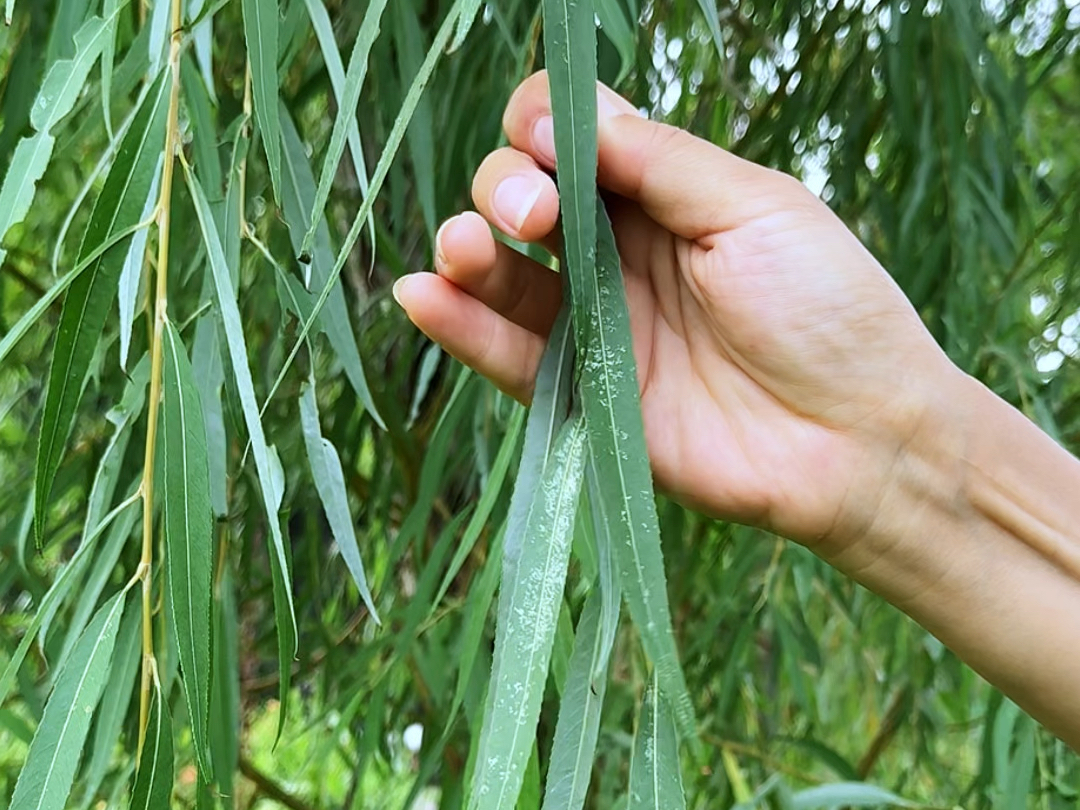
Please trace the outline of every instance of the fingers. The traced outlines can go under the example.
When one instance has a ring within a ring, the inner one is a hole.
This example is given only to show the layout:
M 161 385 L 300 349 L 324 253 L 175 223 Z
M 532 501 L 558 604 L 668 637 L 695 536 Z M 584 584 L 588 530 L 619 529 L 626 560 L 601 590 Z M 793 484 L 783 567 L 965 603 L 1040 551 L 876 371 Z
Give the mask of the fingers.
M 528 402 L 531 398 L 535 378 L 545 343 L 543 338 L 497 313 L 441 276 L 429 273 L 418 273 L 402 277 L 394 286 L 394 295 L 416 326 L 433 340 L 439 343 L 453 356 L 489 379 L 500 389 L 522 402 Z
M 507 319 L 541 336 L 547 336 L 561 303 L 562 285 L 557 274 L 506 245 L 496 241 L 483 217 L 473 212 L 467 212 L 446 221 L 437 233 L 436 272 L 459 288 Z
M 475 175 L 472 187 L 472 198 L 479 212 L 504 234 L 524 242 L 536 242 L 542 244 L 552 252 L 558 253 L 559 239 L 556 231 L 559 209 L 558 191 L 553 180 L 528 154 L 506 146 L 487 155 Z
M 804 194 L 800 184 L 791 178 L 741 159 L 682 130 L 642 118 L 631 104 L 603 85 L 598 85 L 598 180 L 603 187 L 637 202 L 658 223 L 686 239 L 701 239 L 791 204 L 792 197 Z M 532 157 L 542 167 L 550 169 L 555 165 L 553 126 L 546 71 L 527 78 L 513 94 L 502 121 L 511 145 Z

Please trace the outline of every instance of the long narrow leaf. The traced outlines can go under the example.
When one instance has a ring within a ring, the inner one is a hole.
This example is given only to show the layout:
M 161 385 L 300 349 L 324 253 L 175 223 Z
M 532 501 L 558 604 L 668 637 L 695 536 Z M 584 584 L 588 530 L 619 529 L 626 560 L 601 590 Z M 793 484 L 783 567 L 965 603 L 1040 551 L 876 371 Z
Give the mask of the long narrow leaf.
M 335 448 L 321 433 L 314 383 L 312 378 L 301 393 L 300 402 L 301 425 L 307 453 L 318 495 L 325 511 L 334 538 L 364 602 L 376 623 L 381 623 L 369 588 L 348 504 L 344 477 L 339 457 Z
M 600 714 L 607 683 L 603 637 L 601 632 L 602 606 L 601 593 L 593 592 L 587 601 L 578 623 L 570 665 L 557 720 L 544 797 L 543 810 L 579 810 L 583 807 L 590 778 L 599 731 Z
M 678 741 L 673 717 L 661 693 L 658 679 L 654 676 L 647 690 L 641 709 L 630 768 L 628 810 L 684 810 L 685 805 L 678 748 Z
M 307 225 L 300 249 L 300 255 L 309 256 L 316 236 L 316 230 L 323 217 L 323 211 L 344 150 L 349 131 L 356 126 L 355 115 L 365 77 L 367 72 L 371 49 L 379 34 L 380 22 L 387 0 L 371 0 L 367 8 L 351 54 L 342 94 L 339 100 L 339 111 L 334 123 L 316 194 L 308 210 Z M 308 0 L 309 12 L 314 0 Z
M 450 37 L 464 0 L 456 0 L 444 19 L 423 63 L 416 75 L 403 102 L 371 179 L 370 191 L 363 201 L 336 259 L 334 267 L 315 303 L 311 317 L 306 320 L 268 395 L 267 401 L 273 397 L 296 356 L 326 304 L 369 215 L 400 147 L 410 120 Z
M 499 665 L 494 668 L 487 730 L 479 752 L 469 807 L 475 810 L 497 810 L 515 805 L 533 744 L 565 581 L 576 511 L 583 477 L 586 443 L 585 423 L 580 416 L 564 425 L 534 496 L 534 505 L 523 535 L 517 583 L 499 599 L 510 601 L 505 610 L 500 606 L 495 652 Z
M 209 258 L 218 306 L 223 322 L 230 359 L 255 462 L 272 542 L 271 567 L 275 581 L 274 598 L 279 650 L 279 666 L 282 690 L 282 707 L 281 718 L 283 723 L 287 686 L 291 671 L 291 662 L 297 651 L 296 617 L 290 583 L 290 564 L 277 510 L 280 503 L 280 484 L 275 482 L 270 453 L 259 416 L 240 315 L 223 249 L 209 205 L 196 177 L 185 168 L 185 176 L 193 199 L 200 228 Z
M 304 148 L 291 117 L 283 105 L 281 118 L 284 152 L 283 210 L 289 229 L 293 250 L 300 251 L 306 221 L 315 197 L 314 179 Z M 347 377 L 358 398 L 380 427 L 386 427 L 373 400 L 351 323 L 342 283 L 336 280 L 326 307 L 320 317 L 320 325 L 341 363 Z M 321 286 L 330 278 L 334 257 L 329 227 L 325 220 L 320 218 L 308 267 L 312 282 Z M 307 312 L 298 315 L 305 319 L 311 310 Z M 306 289 L 303 296 L 311 298 Z
M 122 240 L 100 256 L 96 262 L 72 281 L 65 302 L 57 332 L 42 420 L 36 467 L 36 527 L 39 541 L 43 534 L 45 513 L 51 494 L 52 481 L 60 462 L 89 371 L 90 361 L 99 340 L 108 312 L 117 293 L 118 277 L 127 255 L 126 246 Z M 85 256 L 118 232 L 139 223 L 144 204 L 163 145 L 167 102 L 167 81 L 162 73 L 125 138 L 96 204 L 85 234 L 80 256 Z
M 147 725 L 145 741 L 136 773 L 130 806 L 131 810 L 162 810 L 169 807 L 173 784 L 173 749 L 172 726 L 167 703 L 162 693 L 160 685 L 155 677 L 154 688 Z
M 92 718 L 108 676 L 117 630 L 123 610 L 125 593 L 121 592 L 104 604 L 81 638 L 67 664 L 59 676 L 31 745 L 12 797 L 10 810 L 61 810 L 65 807 Z
M 275 200 L 280 200 L 281 179 L 281 139 L 278 100 L 278 73 L 277 69 L 279 25 L 277 0 L 242 0 L 244 32 L 252 78 L 252 95 L 256 120 L 261 133 L 270 173 Z
M 169 616 L 178 647 L 183 682 L 193 734 L 195 752 L 204 778 L 210 780 L 211 769 L 208 754 L 208 718 L 209 712 L 212 579 L 212 510 L 209 491 L 207 449 L 200 397 L 184 344 L 172 323 L 166 323 L 164 337 L 162 422 L 163 520 L 171 611 Z

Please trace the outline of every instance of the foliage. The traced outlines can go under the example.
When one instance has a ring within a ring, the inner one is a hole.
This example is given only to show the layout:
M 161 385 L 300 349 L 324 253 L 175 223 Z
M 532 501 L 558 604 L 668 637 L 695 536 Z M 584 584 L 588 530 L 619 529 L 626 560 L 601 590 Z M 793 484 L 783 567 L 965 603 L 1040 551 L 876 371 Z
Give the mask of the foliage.
M 155 0 L 7 0 L 11 25 L 0 28 L 0 479 L 0 803 L 14 807 L 160 806 L 171 782 L 172 807 L 464 807 L 496 773 L 484 751 L 516 756 L 520 807 L 576 806 L 603 807 L 651 807 L 648 788 L 662 787 L 664 807 L 954 806 L 996 808 L 1073 806 L 1080 788 L 1080 762 L 904 616 L 801 549 L 753 529 L 711 522 L 660 498 L 657 507 L 614 486 L 622 433 L 587 437 L 576 414 L 562 431 L 538 431 L 544 411 L 568 417 L 571 398 L 632 428 L 635 408 L 603 378 L 613 359 L 577 364 L 585 376 L 570 386 L 571 349 L 596 360 L 584 322 L 590 288 L 615 278 L 590 172 L 561 177 L 571 305 L 556 330 L 531 415 L 446 357 L 409 326 L 387 294 L 394 277 L 430 265 L 436 223 L 466 206 L 470 174 L 499 139 L 503 104 L 522 77 L 550 62 L 558 118 L 588 109 L 593 70 L 644 109 L 764 164 L 799 175 L 845 219 L 894 276 L 954 360 L 1019 407 L 1073 452 L 1080 449 L 1080 149 L 1080 7 L 1073 1 L 720 2 L 596 0 L 597 42 L 588 3 L 455 0 Z M 638 583 L 622 546 L 616 498 L 628 502 L 627 527 L 646 524 L 653 562 Z M 517 587 L 554 531 L 563 533 L 540 596 Z M 511 644 L 526 630 L 543 631 L 551 665 L 526 667 Z M 531 715 L 511 714 L 518 679 L 529 680 Z M 565 507 L 557 520 L 531 510 L 535 490 Z M 500 730 L 539 716 L 538 735 L 505 737 Z M 643 586 L 661 581 L 660 535 L 669 600 Z M 618 308 L 595 313 L 620 337 Z M 520 606 L 546 614 L 550 622 L 521 622 Z M 569 28 L 543 25 L 562 6 Z

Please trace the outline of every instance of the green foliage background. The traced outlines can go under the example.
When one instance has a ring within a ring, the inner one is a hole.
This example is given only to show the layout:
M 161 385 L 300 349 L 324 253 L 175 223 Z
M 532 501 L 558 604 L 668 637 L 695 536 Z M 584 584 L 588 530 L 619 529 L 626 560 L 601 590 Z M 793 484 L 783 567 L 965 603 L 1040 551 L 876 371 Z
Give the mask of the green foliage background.
M 484 597 L 488 554 L 510 498 L 521 409 L 439 352 L 410 326 L 387 294 L 394 277 L 429 266 L 439 221 L 467 206 L 471 171 L 499 141 L 502 106 L 517 83 L 544 63 L 538 2 L 486 2 L 462 47 L 442 57 L 341 278 L 347 315 L 384 430 L 363 405 L 339 345 L 315 333 L 271 399 L 266 398 L 300 332 L 290 293 L 304 277 L 289 211 L 276 203 L 259 121 L 247 162 L 232 161 L 244 124 L 246 59 L 242 3 L 186 0 L 187 18 L 211 21 L 184 40 L 180 118 L 183 150 L 218 216 L 238 200 L 247 225 L 226 230 L 248 355 L 267 440 L 275 446 L 286 477 L 280 519 L 290 553 L 300 652 L 291 667 L 290 710 L 275 749 L 280 695 L 269 531 L 230 359 L 223 346 L 206 249 L 180 166 L 171 202 L 169 315 L 190 350 L 204 328 L 221 365 L 221 381 L 198 377 L 202 402 L 220 402 L 221 431 L 210 438 L 211 480 L 216 512 L 210 743 L 217 783 L 200 789 L 173 637 L 165 631 L 164 576 L 154 567 L 155 629 L 162 686 L 175 723 L 175 807 L 401 808 L 418 793 L 440 809 L 460 806 L 478 731 L 495 624 Z M 804 177 L 883 261 L 955 361 L 1019 407 L 1074 453 L 1080 446 L 1080 6 L 1074 1 L 720 2 L 605 0 L 599 74 L 642 108 L 757 161 Z M 698 718 L 701 739 L 683 746 L 683 777 L 689 807 L 730 807 L 764 786 L 782 807 L 784 791 L 843 781 L 868 781 L 932 807 L 1075 807 L 1080 778 L 1077 759 L 911 622 L 804 551 L 759 531 L 709 521 L 663 501 L 661 515 L 669 593 L 680 652 Z M 154 4 L 54 0 L 18 0 L 9 26 L 0 26 L 0 176 L 10 173 L 18 139 L 32 134 L 30 110 L 49 65 L 74 55 L 73 36 L 88 17 L 119 7 L 113 69 L 94 66 L 71 112 L 55 126 L 56 147 L 25 219 L 6 234 L 0 280 L 0 334 L 5 334 L 72 267 L 105 175 L 99 164 L 153 73 Z M 149 340 L 139 295 L 127 371 L 121 369 L 115 305 L 94 351 L 75 427 L 51 492 L 41 548 L 31 527 L 35 453 L 60 303 L 53 304 L 3 359 L 0 380 L 0 664 L 5 669 L 44 597 L 85 536 L 88 499 L 116 425 L 131 440 L 120 450 L 114 507 L 141 477 L 146 414 L 117 408 Z M 390 0 L 371 51 L 357 115 L 364 154 L 341 162 L 326 210 L 334 249 L 350 229 L 405 95 L 450 7 L 450 0 Z M 96 552 L 30 652 L 0 710 L 0 807 L 10 798 L 62 657 L 87 619 L 135 574 L 140 554 L 138 525 L 121 520 L 114 553 Z M 283 128 L 293 121 L 316 183 L 338 108 L 306 0 L 280 0 L 277 75 Z M 106 687 L 115 722 L 95 718 L 69 806 L 128 806 L 138 722 L 136 656 L 115 656 Z M 621 806 L 646 671 L 634 630 L 626 622 L 617 639 L 588 806 Z M 339 453 L 356 538 L 381 624 L 376 626 L 333 539 L 308 464 L 298 405 L 309 374 L 316 379 L 321 431 Z M 538 756 L 518 807 L 535 808 L 591 559 L 577 542 L 540 728 Z M 492 513 L 441 602 L 435 596 L 482 493 L 492 500 Z M 325 0 L 345 66 L 368 4 Z M 424 748 L 412 754 L 401 735 L 411 723 L 424 727 Z M 496 461 L 508 431 L 509 473 Z M 450 716 L 458 684 L 463 710 Z

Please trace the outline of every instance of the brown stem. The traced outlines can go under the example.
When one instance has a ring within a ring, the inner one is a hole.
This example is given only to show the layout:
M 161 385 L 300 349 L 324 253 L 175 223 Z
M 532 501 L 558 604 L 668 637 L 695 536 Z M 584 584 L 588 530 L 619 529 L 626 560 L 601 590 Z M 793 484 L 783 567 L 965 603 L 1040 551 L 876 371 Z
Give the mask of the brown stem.
M 315 810 L 314 806 L 287 792 L 280 786 L 256 768 L 252 762 L 242 755 L 239 758 L 239 769 L 241 773 L 256 789 L 260 793 L 266 797 L 292 810 Z

